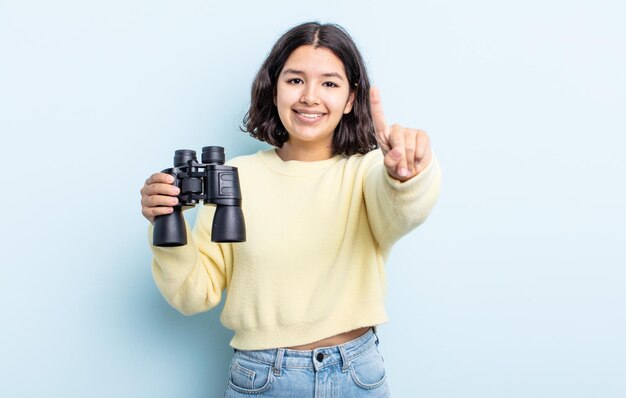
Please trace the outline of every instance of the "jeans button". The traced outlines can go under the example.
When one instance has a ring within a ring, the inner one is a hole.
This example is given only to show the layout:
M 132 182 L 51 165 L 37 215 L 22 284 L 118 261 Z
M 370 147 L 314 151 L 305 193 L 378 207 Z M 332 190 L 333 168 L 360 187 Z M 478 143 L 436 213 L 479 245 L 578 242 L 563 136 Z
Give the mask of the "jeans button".
M 318 353 L 316 357 L 316 358 L 318 362 L 322 362 L 324 358 L 324 354 L 322 353 Z

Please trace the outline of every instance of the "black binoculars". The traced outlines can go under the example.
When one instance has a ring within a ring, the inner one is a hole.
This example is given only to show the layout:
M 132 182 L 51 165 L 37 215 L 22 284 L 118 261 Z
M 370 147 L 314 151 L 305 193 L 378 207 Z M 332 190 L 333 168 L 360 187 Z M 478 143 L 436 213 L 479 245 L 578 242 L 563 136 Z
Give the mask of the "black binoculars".
M 194 206 L 201 201 L 206 205 L 212 204 L 217 206 L 213 220 L 211 238 L 215 242 L 244 242 L 246 238 L 245 224 L 241 206 L 241 193 L 237 168 L 224 165 L 225 159 L 224 148 L 217 146 L 202 147 L 202 163 L 197 162 L 195 151 L 186 149 L 176 150 L 174 157 L 174 167 L 161 171 L 173 176 L 175 180 L 173 184 L 181 190 L 178 196 L 179 203 L 173 207 L 173 212 L 166 215 L 156 216 L 153 235 L 153 245 L 163 247 L 182 246 L 187 244 L 187 237 L 184 218 L 182 214 L 182 206 Z

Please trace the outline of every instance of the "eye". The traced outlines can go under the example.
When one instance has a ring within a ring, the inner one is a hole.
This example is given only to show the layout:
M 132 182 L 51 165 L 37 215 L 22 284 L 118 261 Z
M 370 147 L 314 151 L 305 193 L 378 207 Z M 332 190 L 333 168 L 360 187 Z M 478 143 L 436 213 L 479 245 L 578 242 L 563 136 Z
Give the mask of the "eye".
M 292 84 L 300 84 L 304 82 L 299 78 L 292 78 L 294 79 L 289 79 L 287 82 L 287 83 Z
M 325 82 L 324 81 L 323 86 L 328 87 L 340 87 L 337 84 L 331 81 L 327 81 L 329 82 Z

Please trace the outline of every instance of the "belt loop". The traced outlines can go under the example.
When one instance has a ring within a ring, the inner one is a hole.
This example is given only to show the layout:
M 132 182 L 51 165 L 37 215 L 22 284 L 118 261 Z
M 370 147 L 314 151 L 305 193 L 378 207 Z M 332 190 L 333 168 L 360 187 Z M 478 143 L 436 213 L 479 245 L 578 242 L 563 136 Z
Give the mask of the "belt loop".
M 342 361 L 342 372 L 347 372 L 349 368 L 350 364 L 350 359 L 347 353 L 344 345 L 339 345 L 338 347 L 339 349 Z
M 286 349 L 278 349 L 277 352 L 275 360 L 274 367 L 273 371 L 276 376 L 280 376 L 281 375 L 282 363 L 285 350 Z
M 379 343 L 379 338 L 376 330 L 376 326 L 375 325 L 372 329 L 375 337 L 375 343 L 378 347 Z

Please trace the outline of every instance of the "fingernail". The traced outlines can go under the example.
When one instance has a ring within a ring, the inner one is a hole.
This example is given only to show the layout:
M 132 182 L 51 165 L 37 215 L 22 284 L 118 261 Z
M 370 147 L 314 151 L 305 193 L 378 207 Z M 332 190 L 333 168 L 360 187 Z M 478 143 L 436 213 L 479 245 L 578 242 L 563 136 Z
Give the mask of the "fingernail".
M 409 175 L 407 174 L 409 174 L 407 169 L 405 168 L 400 168 L 398 171 L 398 173 L 400 177 L 405 177 Z

